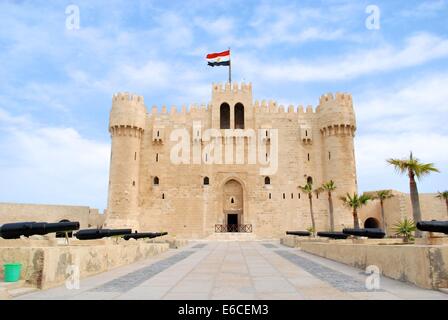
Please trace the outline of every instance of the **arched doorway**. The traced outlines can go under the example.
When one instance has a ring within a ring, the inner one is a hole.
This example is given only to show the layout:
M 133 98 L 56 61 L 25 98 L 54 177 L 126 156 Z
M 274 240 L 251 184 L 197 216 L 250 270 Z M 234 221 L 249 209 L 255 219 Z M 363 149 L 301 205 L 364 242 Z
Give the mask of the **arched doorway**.
M 379 228 L 380 226 L 379 221 L 375 218 L 371 217 L 367 219 L 366 219 L 364 223 L 364 228 Z
M 224 184 L 223 193 L 223 211 L 224 219 L 223 223 L 228 226 L 228 231 L 235 232 L 239 232 L 239 225 L 243 224 L 244 198 L 243 193 L 243 189 L 242 185 L 237 180 L 231 179 Z

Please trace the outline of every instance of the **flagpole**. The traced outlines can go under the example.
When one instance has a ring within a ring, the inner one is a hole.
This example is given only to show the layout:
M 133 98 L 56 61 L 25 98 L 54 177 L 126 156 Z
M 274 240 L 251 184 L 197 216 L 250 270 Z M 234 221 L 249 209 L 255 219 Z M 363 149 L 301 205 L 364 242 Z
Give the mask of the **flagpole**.
M 233 83 L 232 82 L 231 77 L 231 59 L 230 50 L 230 46 L 229 48 L 229 84 Z

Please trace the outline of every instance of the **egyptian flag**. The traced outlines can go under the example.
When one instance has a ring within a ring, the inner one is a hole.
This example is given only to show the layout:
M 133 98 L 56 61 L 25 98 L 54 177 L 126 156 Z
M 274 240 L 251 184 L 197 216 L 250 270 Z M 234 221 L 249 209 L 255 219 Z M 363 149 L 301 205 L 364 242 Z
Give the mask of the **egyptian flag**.
M 228 50 L 223 52 L 217 53 L 212 53 L 207 55 L 206 58 L 209 66 L 229 66 L 230 64 L 230 50 Z

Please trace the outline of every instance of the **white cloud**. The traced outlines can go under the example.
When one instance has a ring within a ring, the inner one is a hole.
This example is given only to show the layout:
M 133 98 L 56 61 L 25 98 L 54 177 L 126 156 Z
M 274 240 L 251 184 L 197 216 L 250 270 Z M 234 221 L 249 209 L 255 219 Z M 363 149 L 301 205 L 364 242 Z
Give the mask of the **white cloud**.
M 380 47 L 371 49 L 364 49 L 338 56 L 328 56 L 324 58 L 319 58 L 312 61 L 302 61 L 295 59 L 284 60 L 280 63 L 273 63 L 270 61 L 262 61 L 252 54 L 248 54 L 241 56 L 235 61 L 242 70 L 246 77 L 255 79 L 259 78 L 274 81 L 297 81 L 301 82 L 310 81 L 321 81 L 351 79 L 365 75 L 391 71 L 419 65 L 440 58 L 448 57 L 448 39 L 439 37 L 428 33 L 419 33 L 406 39 L 404 46 L 400 47 L 389 44 L 385 44 Z
M 29 118 L 25 119 L 27 126 L 23 126 L 22 117 L 13 117 L 2 110 L 0 120 L 1 129 L 0 147 L 3 156 L 0 162 L 0 192 L 2 196 L 2 201 L 44 203 L 71 204 L 94 206 L 104 210 L 106 203 L 108 179 L 108 169 L 110 150 L 109 143 L 97 141 L 83 137 L 74 128 L 42 127 L 31 123 Z

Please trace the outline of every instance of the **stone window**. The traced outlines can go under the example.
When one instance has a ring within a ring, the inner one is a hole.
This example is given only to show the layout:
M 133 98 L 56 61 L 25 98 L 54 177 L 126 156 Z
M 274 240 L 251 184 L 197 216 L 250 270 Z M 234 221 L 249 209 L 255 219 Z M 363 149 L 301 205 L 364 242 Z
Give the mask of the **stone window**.
M 160 161 L 159 160 L 159 156 L 157 152 L 156 157 L 156 162 Z
M 331 160 L 331 152 L 328 152 L 328 159 Z
M 234 204 L 234 198 L 232 196 L 231 201 L 231 203 Z
M 308 152 L 307 157 L 308 161 L 310 161 L 310 154 Z
M 209 178 L 208 177 L 204 177 L 203 181 L 203 185 L 209 185 Z
M 220 107 L 220 129 L 230 129 L 230 107 L 227 103 L 223 103 Z
M 134 182 L 133 180 L 132 185 L 135 186 L 135 181 Z
M 302 198 L 301 197 L 301 194 L 299 192 L 298 194 L 298 199 Z
M 244 108 L 243 104 L 239 103 L 238 102 L 235 106 L 235 117 L 234 122 L 235 120 L 234 127 L 236 129 L 244 129 Z
M 264 181 L 265 185 L 270 185 L 271 181 L 270 183 L 270 177 L 265 177 Z
M 269 193 L 269 199 L 271 199 L 271 193 Z
M 163 192 L 162 194 L 162 198 L 164 201 L 165 197 L 165 194 Z
M 286 197 L 285 193 L 283 193 L 283 199 L 287 198 Z
M 313 184 L 313 178 L 310 176 L 308 176 L 307 179 L 307 184 Z
M 137 152 L 135 152 L 134 156 L 134 160 L 137 160 Z
M 159 185 L 159 179 L 156 175 L 156 177 L 154 177 L 153 182 L 154 185 Z
M 291 195 L 291 199 L 295 198 L 294 197 L 292 192 Z

